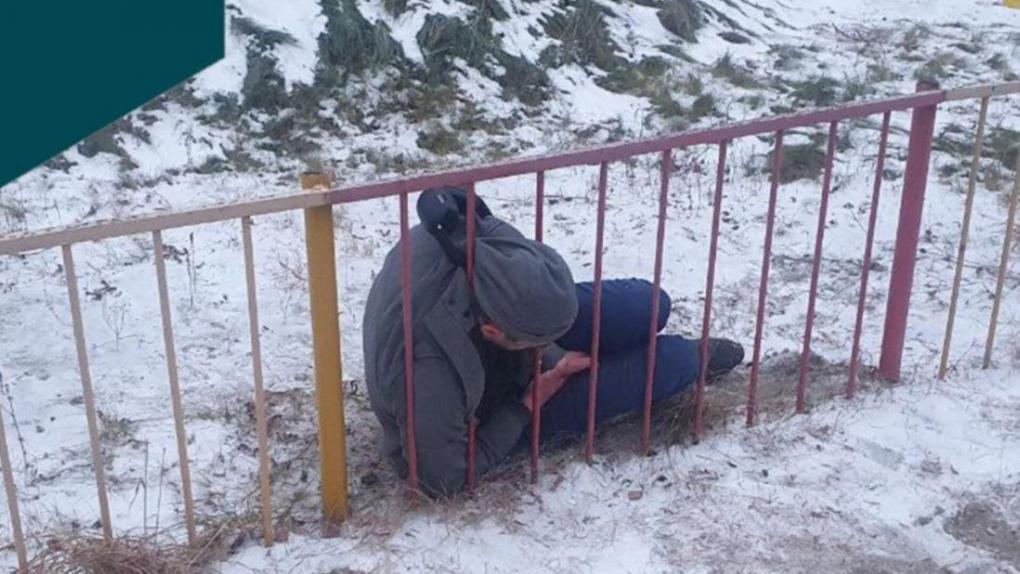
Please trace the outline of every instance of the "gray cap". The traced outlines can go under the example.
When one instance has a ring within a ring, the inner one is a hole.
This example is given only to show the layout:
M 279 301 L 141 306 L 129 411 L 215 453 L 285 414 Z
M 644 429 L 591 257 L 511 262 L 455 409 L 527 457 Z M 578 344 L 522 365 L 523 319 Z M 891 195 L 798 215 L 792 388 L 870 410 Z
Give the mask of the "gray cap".
M 558 253 L 546 245 L 524 238 L 503 238 L 483 237 L 476 240 L 475 265 L 475 296 L 482 311 L 512 339 L 538 344 L 546 344 L 559 338 L 571 327 L 577 316 L 578 304 L 574 281 L 570 269 Z

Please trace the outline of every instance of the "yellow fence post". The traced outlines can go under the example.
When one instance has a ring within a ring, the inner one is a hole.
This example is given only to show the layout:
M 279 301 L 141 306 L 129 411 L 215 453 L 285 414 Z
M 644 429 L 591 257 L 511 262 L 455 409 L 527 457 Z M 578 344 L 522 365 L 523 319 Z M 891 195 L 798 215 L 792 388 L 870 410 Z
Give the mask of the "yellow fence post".
M 322 505 L 327 535 L 335 534 L 338 524 L 345 519 L 348 511 L 347 490 L 347 476 L 340 330 L 339 325 L 338 297 L 332 205 L 305 209 L 306 240 L 310 305 L 313 341 L 317 412 L 320 456 Z M 325 173 L 304 173 L 301 177 L 301 189 L 308 191 L 331 187 L 331 177 Z

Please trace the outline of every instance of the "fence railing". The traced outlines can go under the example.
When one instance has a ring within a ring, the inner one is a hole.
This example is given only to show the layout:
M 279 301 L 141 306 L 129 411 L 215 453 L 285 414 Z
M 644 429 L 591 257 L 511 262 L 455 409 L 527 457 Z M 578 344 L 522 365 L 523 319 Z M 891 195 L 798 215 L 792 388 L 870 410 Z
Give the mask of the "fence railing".
M 765 134 L 775 137 L 746 418 L 748 426 L 755 421 L 773 235 L 783 162 L 783 136 L 795 128 L 828 124 L 828 135 L 796 403 L 797 412 L 804 411 L 813 325 L 839 122 L 882 114 L 881 133 L 863 258 L 846 393 L 853 398 L 857 385 L 866 296 L 892 113 L 909 111 L 913 113 L 878 374 L 887 379 L 899 379 L 936 115 L 940 103 L 980 98 L 981 105 L 939 377 L 946 375 L 989 99 L 1020 92 L 1020 82 L 946 90 L 920 83 L 915 94 L 822 109 L 641 140 L 365 184 L 335 188 L 325 174 L 305 174 L 301 194 L 0 238 L 0 256 L 61 247 L 62 251 L 104 538 L 113 539 L 99 432 L 73 254 L 75 244 L 143 233 L 152 233 L 170 389 L 188 537 L 193 542 L 196 536 L 194 507 L 163 252 L 163 230 L 229 220 L 240 220 L 248 299 L 264 544 L 273 544 L 270 467 L 251 226 L 253 217 L 304 209 L 318 418 L 323 516 L 327 525 L 336 525 L 346 517 L 348 505 L 340 343 L 332 205 L 393 196 L 399 197 L 401 250 L 409 492 L 417 492 L 411 309 L 409 194 L 428 188 L 449 185 L 467 187 L 470 214 L 477 182 L 535 174 L 536 240 L 543 240 L 545 172 L 575 166 L 599 164 L 594 272 L 594 321 L 585 458 L 590 462 L 594 453 L 595 405 L 599 372 L 599 336 L 608 164 L 640 155 L 659 154 L 661 163 L 650 337 L 655 337 L 673 149 L 704 145 L 719 146 L 702 327 L 701 363 L 706 365 L 728 149 L 734 139 Z M 1020 157 L 1018 153 L 1018 176 L 1009 201 L 1009 213 L 983 366 L 990 366 L 1020 190 Z M 0 412 L 0 454 L 13 537 L 20 567 L 26 570 L 28 561 L 3 421 Z M 651 402 L 656 345 L 648 346 L 640 451 L 648 453 L 651 442 Z M 538 480 L 541 409 L 535 408 L 531 428 L 531 481 Z M 702 438 L 706 376 L 703 370 L 696 385 L 694 439 Z M 469 425 L 467 487 L 474 488 L 474 425 Z M 468 218 L 468 277 L 473 276 L 474 219 Z M 534 373 L 540 368 L 536 351 Z

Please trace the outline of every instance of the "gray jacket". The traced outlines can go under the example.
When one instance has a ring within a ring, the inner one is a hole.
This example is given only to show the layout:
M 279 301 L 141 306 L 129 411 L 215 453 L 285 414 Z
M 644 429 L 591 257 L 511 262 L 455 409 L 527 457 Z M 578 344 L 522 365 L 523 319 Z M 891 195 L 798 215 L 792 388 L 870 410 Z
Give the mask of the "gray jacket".
M 469 335 L 478 325 L 465 272 L 449 260 L 437 241 L 420 224 L 411 229 L 412 316 L 414 343 L 415 418 L 419 487 L 430 495 L 453 493 L 462 489 L 467 477 L 468 422 L 480 404 L 485 387 L 485 368 Z M 371 405 L 383 428 L 383 448 L 403 477 L 407 474 L 405 385 L 400 244 L 390 251 L 369 293 L 363 327 L 366 384 Z M 476 438 L 476 474 L 482 475 L 510 454 L 531 419 L 528 409 L 513 400 L 491 411 L 479 425 Z M 478 237 L 523 238 L 515 228 L 493 216 L 478 220 Z M 510 375 L 523 392 L 530 379 L 531 351 L 513 353 L 515 367 Z M 454 236 L 454 242 L 462 246 L 465 238 Z

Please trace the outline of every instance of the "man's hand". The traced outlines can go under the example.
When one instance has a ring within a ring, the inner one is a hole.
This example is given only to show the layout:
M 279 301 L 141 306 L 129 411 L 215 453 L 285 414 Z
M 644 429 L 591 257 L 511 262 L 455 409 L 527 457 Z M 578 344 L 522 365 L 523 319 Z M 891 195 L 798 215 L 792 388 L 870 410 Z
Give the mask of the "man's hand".
M 543 406 L 546 402 L 560 390 L 569 377 L 589 368 L 591 361 L 589 356 L 583 353 L 575 352 L 567 352 L 560 360 L 554 368 L 540 375 L 537 380 L 532 382 L 532 386 L 527 390 L 522 400 L 523 404 L 533 413 L 535 409 L 533 402 L 533 388 L 537 383 L 538 387 L 539 409 Z
M 573 375 L 589 368 L 591 363 L 590 357 L 586 354 L 578 352 L 571 351 L 564 354 L 564 355 L 556 365 L 553 370 L 560 376 L 564 378 L 568 378 Z

